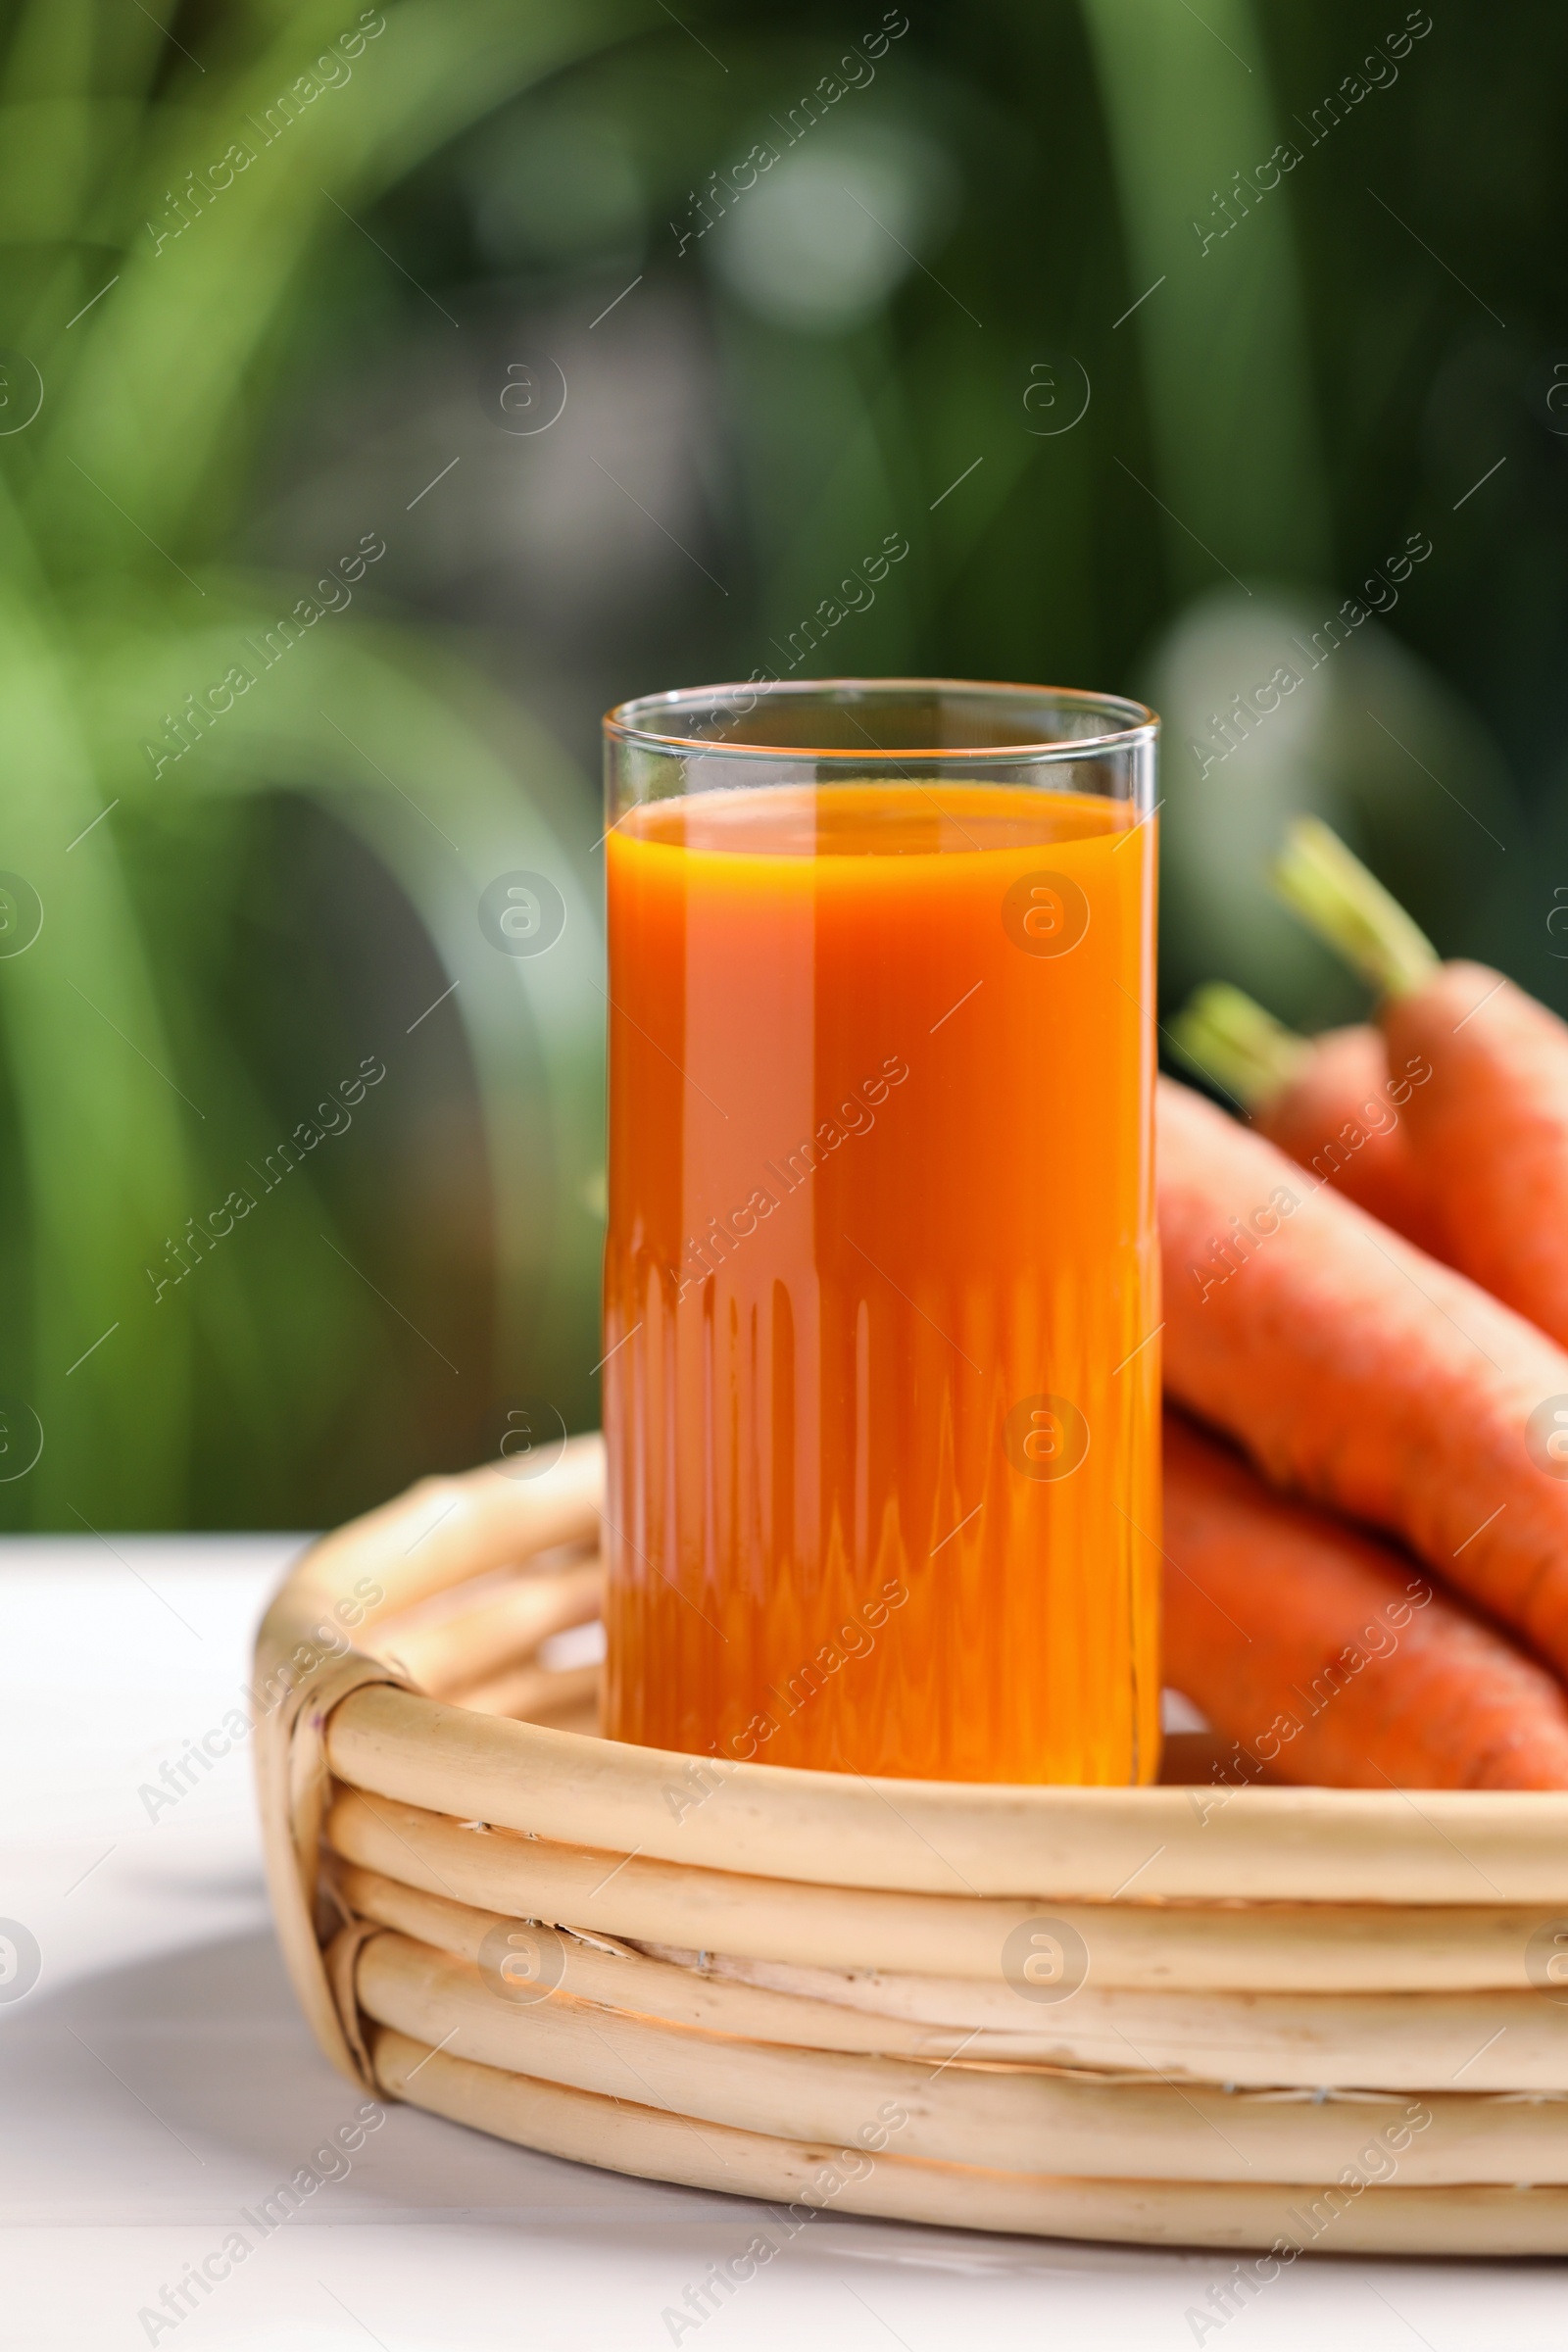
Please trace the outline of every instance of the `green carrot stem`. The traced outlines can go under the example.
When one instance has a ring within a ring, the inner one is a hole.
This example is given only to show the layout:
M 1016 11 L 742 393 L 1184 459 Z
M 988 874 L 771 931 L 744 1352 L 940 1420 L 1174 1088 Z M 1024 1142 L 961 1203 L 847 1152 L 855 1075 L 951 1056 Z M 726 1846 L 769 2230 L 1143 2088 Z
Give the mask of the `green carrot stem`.
M 1279 1092 L 1295 1074 L 1310 1048 L 1247 994 L 1229 984 L 1216 982 L 1200 987 L 1170 1024 L 1169 1033 L 1176 1051 L 1192 1069 L 1251 1109 Z
M 1437 952 L 1401 906 L 1327 825 L 1314 817 L 1300 817 L 1290 824 L 1284 850 L 1270 871 L 1277 893 L 1306 925 L 1383 996 L 1399 997 L 1420 988 L 1439 963 Z

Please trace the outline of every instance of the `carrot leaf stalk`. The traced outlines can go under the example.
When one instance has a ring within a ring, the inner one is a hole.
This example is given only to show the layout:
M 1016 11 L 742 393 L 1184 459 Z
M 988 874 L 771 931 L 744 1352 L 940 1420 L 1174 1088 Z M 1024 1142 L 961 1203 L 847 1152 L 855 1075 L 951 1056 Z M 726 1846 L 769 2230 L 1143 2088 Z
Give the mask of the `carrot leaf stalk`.
M 1246 993 L 1228 983 L 1214 982 L 1200 986 L 1170 1024 L 1168 1033 L 1177 1054 L 1192 1070 L 1211 1084 L 1216 1084 L 1249 1110 L 1269 1100 L 1294 1079 L 1311 1051 L 1306 1041 L 1286 1027 Z
M 1429 979 L 1439 962 L 1436 951 L 1406 912 L 1327 824 L 1314 817 L 1299 817 L 1289 826 L 1284 849 L 1270 872 L 1278 893 L 1303 923 L 1384 996 L 1396 999 L 1413 993 Z

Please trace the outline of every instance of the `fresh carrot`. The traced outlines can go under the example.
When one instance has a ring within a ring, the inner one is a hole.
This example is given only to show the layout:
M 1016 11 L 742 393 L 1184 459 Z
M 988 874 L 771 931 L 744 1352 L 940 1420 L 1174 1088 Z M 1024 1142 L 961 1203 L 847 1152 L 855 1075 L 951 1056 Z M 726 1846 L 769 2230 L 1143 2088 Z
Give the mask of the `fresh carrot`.
M 1518 1630 L 1560 1671 L 1568 1668 L 1568 1353 L 1459 1273 L 1440 1264 L 1327 1187 L 1313 1187 L 1286 1155 L 1186 1088 L 1162 1079 L 1158 1099 L 1159 1211 L 1164 1271 L 1165 1384 L 1180 1403 L 1236 1437 L 1272 1481 L 1396 1535 L 1489 1612 Z
M 1256 1766 L 1292 1782 L 1342 1787 L 1568 1788 L 1568 1695 L 1552 1675 L 1388 1545 L 1268 1489 L 1243 1460 L 1173 1414 L 1166 1414 L 1164 1455 L 1164 1678 L 1243 1751 L 1242 1776 L 1256 1777 Z
M 1200 987 L 1169 1025 L 1173 1043 L 1190 1067 L 1240 1102 L 1257 1129 L 1302 1166 L 1424 1248 L 1433 1248 L 1426 1185 L 1401 1115 L 1415 1087 L 1431 1076 L 1430 1064 L 1420 1059 L 1392 1074 L 1383 1036 L 1367 1023 L 1332 1030 L 1308 1040 L 1288 1028 L 1242 991 L 1222 982 Z
M 1423 1172 L 1430 1247 L 1568 1348 L 1568 1025 L 1505 977 L 1480 964 L 1443 961 L 1397 905 L 1327 827 L 1309 819 L 1294 827 L 1276 870 L 1277 884 L 1295 909 L 1381 992 L 1380 1021 L 1392 1066 L 1429 1065 L 1432 1077 L 1411 1094 L 1406 1113 L 1414 1160 Z

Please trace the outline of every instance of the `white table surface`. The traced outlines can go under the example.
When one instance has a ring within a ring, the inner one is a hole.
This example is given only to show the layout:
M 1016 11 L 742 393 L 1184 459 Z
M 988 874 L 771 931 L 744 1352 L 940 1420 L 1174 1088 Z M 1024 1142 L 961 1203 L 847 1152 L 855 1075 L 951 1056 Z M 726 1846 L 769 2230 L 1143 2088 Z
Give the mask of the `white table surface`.
M 1429 2346 L 1432 2352 L 1559 2352 L 1568 2328 L 1568 2285 L 1558 2265 L 1303 2260 L 1217 2328 L 1208 2293 L 1232 2267 L 1224 2258 L 940 2231 L 824 2213 L 699 2327 L 667 2321 L 708 2267 L 744 2249 L 760 2209 L 721 2196 L 639 2182 L 518 2150 L 398 2106 L 339 2179 L 328 2182 L 177 2325 L 155 2329 L 138 2316 L 356 2113 L 359 2095 L 320 2059 L 294 2008 L 270 1933 L 245 1745 L 152 1821 L 137 1790 L 235 1706 L 263 1595 L 296 1545 L 286 1538 L 0 1542 L 0 1785 L 5 1792 L 0 1914 L 28 1928 L 42 1955 L 37 1983 L 21 1998 L 0 1983 L 0 2340 L 19 2351 L 158 2345 L 395 2352 L 653 2352 L 676 2342 L 710 2352 L 1041 2347 L 1224 2346 L 1224 2352 Z

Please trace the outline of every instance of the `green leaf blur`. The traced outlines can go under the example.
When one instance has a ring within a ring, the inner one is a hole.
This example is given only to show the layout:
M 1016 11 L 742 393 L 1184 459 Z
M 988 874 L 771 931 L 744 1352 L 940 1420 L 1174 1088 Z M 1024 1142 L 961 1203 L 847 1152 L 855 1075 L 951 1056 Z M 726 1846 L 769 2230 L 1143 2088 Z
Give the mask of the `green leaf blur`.
M 24 0 L 0 38 L 0 700 L 8 767 L 0 832 L 0 1525 L 48 1528 L 324 1524 L 428 1470 L 493 1454 L 516 1419 L 593 1425 L 602 1207 L 603 983 L 594 727 L 605 701 L 725 674 L 929 673 L 1046 679 L 1146 693 L 1164 713 L 1164 996 L 1228 979 L 1297 1024 L 1348 1017 L 1360 1000 L 1267 894 L 1265 868 L 1292 812 L 1323 814 L 1370 860 L 1445 953 L 1478 953 L 1563 1004 L 1566 807 L 1550 689 L 1567 621 L 1568 338 L 1557 348 L 1562 151 L 1550 111 L 1568 32 L 1535 1 L 1511 13 L 1504 64 L 1483 24 L 1419 10 L 1108 0 L 916 13 L 719 5 L 675 16 L 652 0 L 194 0 L 156 22 L 171 0 Z M 514 871 L 549 875 L 568 915 L 548 956 L 503 955 L 477 913 L 486 886 Z M 564 368 L 561 421 L 514 436 L 507 386 L 537 381 Z M 847 585 L 888 533 L 911 549 L 865 607 Z M 1260 716 L 1255 691 L 1284 661 L 1299 689 Z M 1431 549 L 1390 586 L 1396 552 L 1423 536 Z

